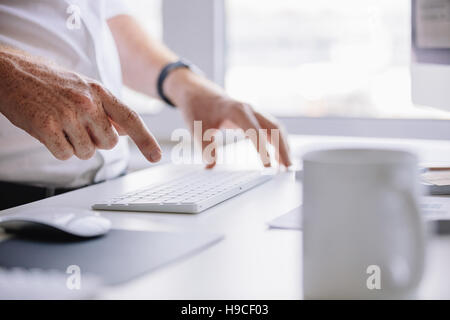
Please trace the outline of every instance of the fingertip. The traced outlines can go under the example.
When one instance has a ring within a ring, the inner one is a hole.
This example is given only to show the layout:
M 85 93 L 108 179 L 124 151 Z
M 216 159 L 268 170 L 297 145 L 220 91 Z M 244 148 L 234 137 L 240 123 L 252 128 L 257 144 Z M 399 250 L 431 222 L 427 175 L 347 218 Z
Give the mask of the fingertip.
M 214 162 L 214 163 L 208 164 L 204 167 L 209 170 L 215 167 L 216 163 Z
M 206 169 L 210 169 L 214 167 L 216 164 L 216 145 L 212 150 L 210 154 L 205 153 L 205 147 L 203 150 L 203 162 L 205 163 L 205 167 Z
M 152 162 L 158 162 L 160 161 L 162 157 L 162 153 L 160 149 L 153 149 L 149 154 L 149 160 Z
M 263 164 L 264 167 L 267 168 L 271 167 L 271 161 L 270 154 L 266 151 L 265 157 L 263 154 L 260 154 L 261 158 L 261 160 Z
M 205 159 L 204 158 L 205 168 L 209 169 L 213 168 L 216 164 L 216 158 L 214 157 L 215 158 Z
M 283 164 L 284 164 L 286 168 L 290 167 L 292 164 L 291 160 L 288 158 L 284 159 L 283 160 Z

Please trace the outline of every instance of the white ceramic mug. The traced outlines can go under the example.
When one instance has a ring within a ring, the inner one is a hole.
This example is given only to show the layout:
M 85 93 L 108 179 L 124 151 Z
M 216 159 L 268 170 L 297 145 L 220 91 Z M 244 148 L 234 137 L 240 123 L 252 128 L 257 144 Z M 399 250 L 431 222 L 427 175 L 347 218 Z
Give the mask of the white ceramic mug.
M 425 234 L 424 225 L 417 201 L 420 189 L 417 160 L 414 155 L 403 151 L 372 149 L 334 149 L 309 152 L 304 156 L 303 175 L 303 288 L 305 298 L 369 299 L 374 298 L 411 298 L 423 275 L 425 250 Z

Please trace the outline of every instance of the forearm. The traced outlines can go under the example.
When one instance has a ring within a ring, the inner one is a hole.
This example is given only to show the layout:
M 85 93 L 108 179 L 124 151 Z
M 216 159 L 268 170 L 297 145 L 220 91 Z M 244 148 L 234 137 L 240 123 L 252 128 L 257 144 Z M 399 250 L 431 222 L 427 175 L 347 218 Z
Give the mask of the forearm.
M 9 114 L 8 109 L 15 108 L 14 101 L 20 100 L 20 97 L 17 97 L 17 92 L 25 85 L 29 91 L 33 91 L 33 83 L 28 83 L 27 77 L 32 69 L 38 73 L 44 73 L 47 66 L 43 64 L 35 66 L 35 62 L 42 62 L 43 58 L 36 57 L 31 55 L 26 52 L 4 45 L 0 45 L 0 76 L 2 80 L 0 82 L 0 113 L 5 115 Z
M 147 34 L 133 16 L 121 15 L 107 20 L 117 46 L 121 64 L 124 84 L 135 90 L 153 97 L 157 97 L 156 82 L 160 71 L 166 64 L 178 60 L 177 56 L 166 47 Z
M 11 63 L 9 58 L 8 57 L 9 53 L 8 48 L 1 45 L 0 46 L 0 75 L 3 79 L 6 76 L 8 71 L 11 67 Z M 9 81 L 0 81 L 0 112 L 2 115 L 5 111 L 4 112 L 6 97 L 6 95 L 10 86 Z
M 137 91 L 158 99 L 157 88 L 157 80 L 160 72 L 165 65 L 179 59 L 174 53 L 160 42 L 150 37 L 134 18 L 126 15 L 121 15 L 108 20 L 108 22 L 117 46 L 120 58 L 124 83 L 131 88 Z M 165 93 L 176 106 L 184 106 L 197 95 L 202 94 L 223 94 L 222 90 L 217 86 L 203 77 L 197 75 L 186 69 L 179 69 L 170 73 L 165 82 L 163 89 Z

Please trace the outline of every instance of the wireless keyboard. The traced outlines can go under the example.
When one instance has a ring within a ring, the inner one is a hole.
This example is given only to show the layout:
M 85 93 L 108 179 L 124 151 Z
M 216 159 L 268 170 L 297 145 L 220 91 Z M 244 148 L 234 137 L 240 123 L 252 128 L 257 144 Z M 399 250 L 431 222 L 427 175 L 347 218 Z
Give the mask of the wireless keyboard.
M 141 189 L 93 205 L 92 209 L 107 210 L 132 211 L 167 212 L 192 213 L 198 213 L 267 181 L 271 179 L 272 176 L 268 174 L 262 174 L 261 171 L 233 171 L 199 170 L 194 172 L 184 173 L 166 182 L 158 184 L 153 184 Z

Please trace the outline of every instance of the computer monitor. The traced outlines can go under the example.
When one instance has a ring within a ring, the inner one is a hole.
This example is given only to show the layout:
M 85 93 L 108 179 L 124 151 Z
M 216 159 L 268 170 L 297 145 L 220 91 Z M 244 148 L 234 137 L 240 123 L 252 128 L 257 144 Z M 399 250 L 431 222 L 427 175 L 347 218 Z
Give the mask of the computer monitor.
M 412 97 L 414 104 L 423 105 L 450 110 L 450 0 L 412 0 L 412 32 L 411 45 L 412 49 L 411 70 Z

